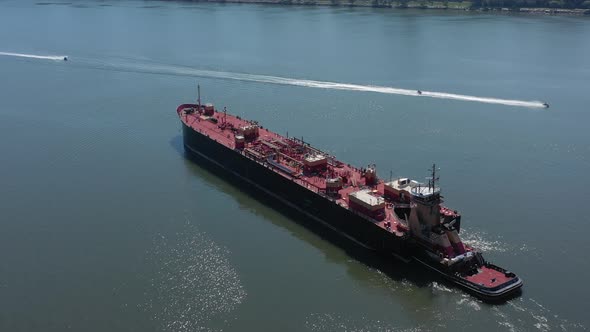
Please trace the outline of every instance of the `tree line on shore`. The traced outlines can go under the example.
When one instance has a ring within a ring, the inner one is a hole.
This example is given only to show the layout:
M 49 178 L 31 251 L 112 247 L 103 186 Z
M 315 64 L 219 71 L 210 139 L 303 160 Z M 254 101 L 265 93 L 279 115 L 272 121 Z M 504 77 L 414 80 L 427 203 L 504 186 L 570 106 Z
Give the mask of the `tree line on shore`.
M 512 9 L 523 8 L 543 8 L 566 9 L 590 9 L 590 0 L 467 0 L 464 2 L 460 0 L 370 0 L 373 7 L 397 7 L 406 8 L 410 7 L 415 8 L 462 8 L 483 9 L 506 8 Z M 330 0 L 332 5 L 345 5 L 347 4 L 354 5 L 359 2 L 367 2 L 362 0 Z M 284 3 L 292 3 L 298 0 L 279 0 Z M 315 0 L 302 0 L 307 4 L 314 4 Z M 454 6 L 448 5 L 450 3 L 456 4 Z
M 482 9 L 507 8 L 511 9 L 520 8 L 537 8 L 582 9 L 590 9 L 590 0 L 467 0 L 464 2 L 460 0 L 371 0 L 372 6 L 377 7 L 398 7 L 405 8 L 409 7 L 416 8 L 465 8 Z M 366 2 L 362 0 L 330 0 L 332 5 L 345 5 L 347 4 L 354 5 L 359 2 Z M 298 0 L 279 0 L 283 3 L 293 3 Z M 315 4 L 315 0 L 302 0 L 307 4 Z M 450 6 L 449 3 L 459 4 L 459 6 Z
M 362 6 L 385 7 L 389 8 L 393 7 L 402 8 L 430 8 L 445 9 L 449 8 L 460 9 L 487 9 L 506 8 L 510 9 L 527 8 L 542 8 L 565 9 L 588 9 L 584 13 L 590 15 L 590 0 L 464 0 L 368 0 L 274 0 L 281 4 L 292 4 L 315 5 L 328 2 L 334 6 Z M 253 2 L 266 0 L 235 0 L 234 1 Z M 211 0 L 213 1 L 224 2 L 233 0 Z M 273 2 L 273 0 L 267 0 L 266 1 Z
M 572 9 L 577 8 L 590 9 L 590 0 L 472 0 L 472 7 L 481 8 L 552 8 L 565 8 Z

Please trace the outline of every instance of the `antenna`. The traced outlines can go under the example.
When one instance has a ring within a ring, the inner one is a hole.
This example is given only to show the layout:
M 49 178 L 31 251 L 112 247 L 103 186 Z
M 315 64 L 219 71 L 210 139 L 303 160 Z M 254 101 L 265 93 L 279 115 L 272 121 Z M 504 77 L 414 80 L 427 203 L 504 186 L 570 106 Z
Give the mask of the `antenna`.
M 201 111 L 201 105 L 200 90 L 200 86 L 198 83 L 198 110 Z
M 431 171 L 432 177 L 430 181 L 428 181 L 432 183 L 432 189 L 434 193 L 434 191 L 436 186 L 435 184 L 437 180 L 439 180 L 440 179 L 436 177 L 436 165 L 433 163 Z

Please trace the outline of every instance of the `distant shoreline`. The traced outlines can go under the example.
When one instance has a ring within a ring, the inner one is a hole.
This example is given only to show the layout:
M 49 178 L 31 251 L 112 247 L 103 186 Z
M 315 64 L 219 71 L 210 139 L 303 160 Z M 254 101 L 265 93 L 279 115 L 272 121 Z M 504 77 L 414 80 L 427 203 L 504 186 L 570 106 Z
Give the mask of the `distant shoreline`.
M 417 9 L 440 10 L 475 12 L 486 12 L 517 13 L 535 15 L 565 15 L 586 16 L 590 15 L 590 9 L 572 8 L 554 8 L 532 7 L 511 8 L 503 7 L 472 7 L 471 1 L 405 1 L 383 0 L 201 0 L 202 2 L 223 3 L 239 3 L 262 4 L 305 6 L 353 7 L 387 8 L 403 10 L 404 9 Z

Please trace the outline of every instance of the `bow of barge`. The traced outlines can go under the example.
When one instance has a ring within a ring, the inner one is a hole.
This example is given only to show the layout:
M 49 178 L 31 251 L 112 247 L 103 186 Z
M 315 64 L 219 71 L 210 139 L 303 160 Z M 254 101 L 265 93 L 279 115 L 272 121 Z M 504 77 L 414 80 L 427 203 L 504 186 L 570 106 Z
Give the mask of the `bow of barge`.
M 478 250 L 463 243 L 459 237 L 461 218 L 460 212 L 444 207 L 437 182 L 436 169 L 433 164 L 432 176 L 426 184 L 405 178 L 401 178 L 387 182 L 378 178 L 375 165 L 356 167 L 346 163 L 298 138 L 282 136 L 263 127 L 255 121 L 246 120 L 217 110 L 210 104 L 201 105 L 200 98 L 198 104 L 181 104 L 176 111 L 182 123 L 184 147 L 187 152 L 241 180 L 247 185 L 252 186 L 362 246 L 396 258 L 406 262 L 414 260 L 483 299 L 493 300 L 512 295 L 522 287 L 522 280 L 513 273 L 486 261 Z

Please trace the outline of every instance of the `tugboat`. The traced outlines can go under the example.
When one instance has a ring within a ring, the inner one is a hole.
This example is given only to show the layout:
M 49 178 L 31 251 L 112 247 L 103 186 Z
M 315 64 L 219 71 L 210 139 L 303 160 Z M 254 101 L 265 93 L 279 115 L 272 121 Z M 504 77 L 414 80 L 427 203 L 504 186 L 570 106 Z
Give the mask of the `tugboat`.
M 438 179 L 436 172 L 436 166 L 433 164 L 427 186 L 417 183 L 409 185 L 409 191 L 412 198 L 410 202 L 411 207 L 407 216 L 412 242 L 417 246 L 413 253 L 413 259 L 428 268 L 440 274 L 445 278 L 468 290 L 483 299 L 491 301 L 503 298 L 520 289 L 523 281 L 513 273 L 489 262 L 484 259 L 482 253 L 476 249 L 462 242 L 459 236 L 461 224 L 461 215 L 456 211 L 443 206 L 439 187 L 435 184 Z
M 225 109 L 220 112 L 211 104 L 200 104 L 200 88 L 197 104 L 181 104 L 176 111 L 182 125 L 184 147 L 187 154 L 202 163 L 273 199 L 276 203 L 300 212 L 314 222 L 322 225 L 359 245 L 389 258 L 408 262 L 413 260 L 483 299 L 498 300 L 517 293 L 524 283 L 517 275 L 485 260 L 481 252 L 462 242 L 459 236 L 461 225 L 461 216 L 458 211 L 444 206 L 437 183 L 436 166 L 432 166 L 431 175 L 427 184 L 405 178 L 387 181 L 378 178 L 376 164 L 359 167 L 346 163 L 298 138 L 282 136 L 261 126 L 257 122 L 228 114 Z

